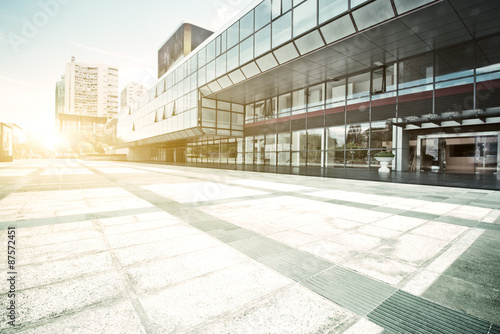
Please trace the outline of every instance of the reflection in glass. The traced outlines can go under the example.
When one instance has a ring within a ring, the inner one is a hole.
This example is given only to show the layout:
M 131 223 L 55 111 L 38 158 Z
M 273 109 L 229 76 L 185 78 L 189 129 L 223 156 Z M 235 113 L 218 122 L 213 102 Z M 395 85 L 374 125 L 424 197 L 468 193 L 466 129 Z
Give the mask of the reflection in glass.
M 346 88 L 345 79 L 335 81 L 331 81 L 327 82 L 327 87 L 326 104 L 327 108 L 332 107 L 341 106 L 345 106 Z
M 272 48 L 276 47 L 282 44 L 291 39 L 291 11 L 276 20 L 272 24 Z
M 215 61 L 211 61 L 211 62 L 207 64 L 206 69 L 206 81 L 209 82 L 215 79 Z
M 345 127 L 343 126 L 338 126 L 334 127 L 330 127 L 326 129 L 327 137 L 327 142 L 326 142 L 328 151 L 329 150 L 336 149 L 343 149 L 345 144 Z
M 239 43 L 239 22 L 237 22 L 227 29 L 227 48 L 230 48 Z
M 306 130 L 298 130 L 300 131 L 296 131 L 292 132 L 292 151 L 305 151 L 306 149 Z
M 347 143 L 346 146 L 347 149 L 357 149 L 368 148 L 369 140 L 369 123 L 362 123 L 360 124 L 352 124 L 348 126 L 346 140 Z
M 301 89 L 292 92 L 292 114 L 296 114 L 304 112 L 303 108 L 304 109 L 306 105 L 306 89 Z
M 240 64 L 243 64 L 249 61 L 253 58 L 253 45 L 254 41 L 253 40 L 253 36 L 252 36 L 241 42 L 239 47 L 240 49 Z
M 273 52 L 276 57 L 276 58 L 280 64 L 282 64 L 291 60 L 299 56 L 299 55 L 295 47 L 293 42 L 291 42 L 281 47 Z
M 425 84 L 432 83 L 433 79 L 433 54 L 426 54 L 426 55 L 410 59 L 400 62 L 398 66 L 399 70 L 399 89 L 404 88 Z
M 217 58 L 216 59 L 216 77 L 219 77 L 226 73 L 226 53 L 225 53 Z
M 254 29 L 253 30 L 254 20 L 254 14 L 253 10 L 252 10 L 240 19 L 240 40 L 242 40 L 249 36 L 253 33 Z
M 271 21 L 271 0 L 265 0 L 255 8 L 255 28 L 256 32 L 258 30 L 267 24 Z
M 287 93 L 289 94 L 280 95 L 278 99 L 278 112 L 280 117 L 289 115 L 291 110 L 292 102 L 291 93 Z
M 387 122 L 371 122 L 371 148 L 392 148 L 392 126 Z
M 295 40 L 295 43 L 299 51 L 302 55 L 312 51 L 324 45 L 323 39 L 322 39 L 318 30 L 315 30 L 310 33 Z
M 350 77 L 348 79 L 347 95 L 348 103 L 357 103 L 365 101 L 364 97 L 369 96 L 370 88 L 370 72 Z
M 436 81 L 448 80 L 466 76 L 473 75 L 474 61 L 474 44 L 471 44 L 450 48 L 436 53 Z
M 352 12 L 354 19 L 359 30 L 362 30 L 391 18 L 395 16 L 390 0 L 377 0 Z M 353 3 L 351 1 L 351 7 L 353 7 Z
M 227 71 L 230 71 L 234 69 L 239 66 L 239 47 L 238 45 L 228 51 L 227 54 Z
M 311 29 L 317 25 L 317 0 L 307 0 L 293 10 L 293 36 L 295 37 Z
M 308 88 L 308 111 L 321 110 L 323 107 L 325 93 L 324 95 L 324 84 L 320 84 L 318 85 L 312 86 Z
M 271 46 L 271 26 L 269 25 L 264 28 L 256 33 L 255 36 L 255 57 L 256 57 L 270 50 Z
M 319 22 L 320 24 L 326 21 L 347 11 L 348 9 L 348 0 L 319 0 Z
M 254 122 L 254 106 L 253 104 L 249 104 L 245 106 L 245 123 L 250 123 Z
M 330 44 L 331 43 L 352 34 L 356 32 L 355 28 L 349 15 L 345 15 L 327 24 L 320 28 L 322 34 L 325 39 L 326 43 Z

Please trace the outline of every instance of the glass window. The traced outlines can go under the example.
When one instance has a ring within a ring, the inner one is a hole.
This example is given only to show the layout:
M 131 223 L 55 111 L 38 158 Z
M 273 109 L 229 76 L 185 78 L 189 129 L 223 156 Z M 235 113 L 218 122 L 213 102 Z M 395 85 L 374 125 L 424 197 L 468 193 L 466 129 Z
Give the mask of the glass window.
M 209 82 L 215 79 L 215 61 L 211 61 L 211 62 L 207 64 L 206 69 L 206 81 Z
M 348 0 L 319 0 L 319 22 L 320 24 L 345 12 L 348 10 Z
M 308 111 L 312 111 L 321 109 L 323 108 L 324 98 L 324 84 L 320 84 L 318 85 L 309 87 L 308 92 Z
M 284 132 L 286 133 L 278 133 L 278 141 L 277 150 L 280 151 L 289 151 L 291 147 L 291 134 L 288 132 Z
M 220 35 L 216 37 L 215 42 L 215 56 L 218 57 L 221 53 L 221 37 Z
M 325 40 L 328 44 L 345 37 L 352 34 L 356 32 L 355 28 L 349 15 L 345 15 L 331 22 L 320 28 L 321 32 L 324 36 Z
M 227 71 L 230 71 L 234 69 L 239 66 L 239 58 L 238 60 L 239 52 L 239 47 L 238 45 L 234 47 L 227 52 Z
M 476 58 L 477 74 L 487 73 L 500 70 L 500 48 L 498 47 L 500 44 L 500 36 L 495 36 L 477 41 Z
M 273 20 L 279 16 L 281 15 L 281 0 L 272 0 L 272 18 Z
M 329 150 L 336 149 L 343 149 L 345 144 L 345 127 L 343 126 L 338 126 L 334 127 L 330 127 L 326 129 L 327 137 L 327 142 L 326 142 L 328 151 Z
M 216 59 L 216 77 L 219 77 L 226 73 L 226 53 L 225 53 L 217 58 Z
M 270 134 L 265 136 L 266 140 L 265 147 L 265 151 L 269 152 L 273 152 L 276 151 L 276 134 Z
M 255 57 L 256 57 L 270 50 L 271 46 L 271 25 L 269 25 L 259 31 L 255 34 Z
M 398 66 L 399 72 L 399 89 L 425 84 L 432 83 L 433 79 L 433 54 L 428 54 L 420 57 L 410 59 L 400 62 Z
M 299 54 L 293 42 L 291 42 L 281 47 L 273 52 L 276 57 L 276 58 L 280 64 L 282 64 L 291 60 L 299 56 Z
M 216 111 L 211 109 L 207 109 L 203 108 L 202 111 L 202 125 L 205 126 L 211 127 L 215 127 L 216 113 Z
M 227 47 L 230 48 L 239 43 L 239 22 L 237 22 L 227 29 Z
M 291 11 L 276 20 L 272 24 L 272 46 L 273 48 L 282 44 L 291 39 Z
M 259 101 L 255 103 L 255 110 L 254 108 L 255 116 L 255 121 L 258 121 L 264 119 L 265 113 L 265 101 Z
M 356 100 L 364 97 L 369 96 L 370 88 L 370 73 L 365 73 L 359 75 L 353 76 L 348 78 L 347 97 L 348 100 L 354 100 L 353 103 L 362 102 Z
M 232 116 L 232 129 L 235 130 L 243 130 L 244 128 L 244 114 L 232 113 L 231 118 Z
M 359 5 L 368 1 L 370 0 L 351 0 L 351 8 L 353 8 Z
M 254 14 L 253 10 L 251 11 L 241 18 L 240 23 L 240 40 L 242 40 L 249 36 L 253 33 L 254 29 L 253 30 L 254 22 Z
M 395 16 L 390 0 L 377 0 L 352 12 L 353 17 L 359 30 L 363 30 L 378 23 L 382 22 L 391 18 Z M 352 2 L 350 6 L 353 6 Z
M 395 5 L 398 13 L 401 14 L 433 1 L 434 0 L 414 0 L 410 1 L 406 0 L 394 0 Z
M 333 81 L 327 82 L 327 86 L 326 103 L 327 107 L 344 106 L 346 97 L 346 86 L 345 79 L 341 79 L 343 80 Z
M 299 130 L 301 131 L 296 131 L 292 132 L 292 151 L 305 151 L 306 149 L 306 130 Z
M 292 8 L 292 0 L 282 0 L 282 13 L 285 13 Z
M 314 150 L 319 151 L 324 149 L 323 146 L 323 137 L 324 133 L 323 129 L 313 129 L 307 131 L 307 147 L 308 151 Z
M 227 49 L 228 47 L 227 46 L 226 39 L 227 33 L 225 30 L 221 35 L 221 53 L 224 53 Z
M 253 59 L 253 35 L 240 43 L 240 64 L 243 64 Z
M 371 148 L 392 148 L 392 125 L 386 122 L 371 122 Z
M 205 65 L 206 63 L 206 48 L 202 48 L 198 53 L 198 63 L 200 67 Z
M 206 49 L 206 61 L 209 62 L 215 58 L 215 42 L 214 40 L 207 44 Z
M 312 51 L 324 45 L 323 39 L 322 39 L 318 30 L 314 30 L 308 34 L 301 37 L 295 40 L 295 44 L 302 55 Z
M 201 86 L 205 84 L 206 82 L 206 67 L 203 67 L 198 70 L 198 86 Z
M 436 81 L 440 81 L 458 78 L 466 76 L 473 75 L 474 61 L 474 44 L 471 44 L 450 48 L 436 53 Z
M 305 108 L 306 104 L 306 89 L 302 89 L 292 92 L 292 113 L 294 114 L 299 113 L 301 112 L 296 112 Z
M 230 127 L 230 120 L 231 114 L 230 112 L 218 110 L 217 113 L 217 127 L 220 128 L 229 129 Z
M 289 94 L 280 95 L 278 99 L 278 114 L 281 116 L 285 116 L 290 114 L 292 103 L 291 93 L 287 93 Z
M 254 122 L 254 106 L 253 104 L 249 104 L 245 106 L 245 123 L 250 123 Z
M 271 21 L 271 0 L 265 0 L 255 8 L 255 28 L 256 32 L 258 30 L 267 24 Z
M 369 138 L 369 123 L 363 123 L 359 124 L 353 124 L 348 126 L 347 132 L 346 143 L 347 141 L 346 149 L 359 149 L 368 148 Z
M 293 36 L 295 37 L 311 29 L 317 25 L 317 0 L 309 0 L 296 7 L 293 11 Z

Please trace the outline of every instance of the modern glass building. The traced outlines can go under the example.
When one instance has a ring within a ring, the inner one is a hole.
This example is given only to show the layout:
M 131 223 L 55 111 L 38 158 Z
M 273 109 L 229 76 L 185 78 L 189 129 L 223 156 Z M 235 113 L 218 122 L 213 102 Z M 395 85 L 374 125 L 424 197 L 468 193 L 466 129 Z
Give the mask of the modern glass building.
M 199 164 L 231 164 L 285 166 L 313 166 L 325 168 L 379 168 L 373 157 L 380 150 L 390 150 L 396 155 L 391 167 L 398 171 L 420 171 L 455 173 L 500 173 L 500 155 L 498 151 L 500 126 L 500 2 L 495 0 L 259 0 L 168 70 L 151 89 L 134 104 L 119 114 L 118 135 L 125 139 L 129 160 L 176 162 Z

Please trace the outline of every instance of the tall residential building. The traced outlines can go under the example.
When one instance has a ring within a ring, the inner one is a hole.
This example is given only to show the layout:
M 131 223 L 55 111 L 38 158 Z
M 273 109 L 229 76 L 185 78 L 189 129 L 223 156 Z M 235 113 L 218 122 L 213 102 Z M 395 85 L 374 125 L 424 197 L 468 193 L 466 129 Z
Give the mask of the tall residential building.
M 134 102 L 142 95 L 146 92 L 146 88 L 136 82 L 132 82 L 127 84 L 125 88 L 122 91 L 120 95 L 120 110 L 128 106 Z
M 355 0 L 322 1 L 318 0 L 284 1 L 280 0 L 256 0 L 244 11 L 182 58 L 170 61 L 159 52 L 158 64 L 166 64 L 157 83 L 128 110 L 120 112 L 117 131 L 128 150 L 128 160 L 179 162 L 195 165 L 230 165 L 243 169 L 273 171 L 316 170 L 318 175 L 326 175 L 333 169 L 356 169 L 369 171 L 380 167 L 374 155 L 385 150 L 395 153 L 391 168 L 396 172 L 500 174 L 500 30 L 500 1 L 494 0 Z M 165 45 L 177 45 L 175 33 Z
M 106 122 L 118 113 L 118 68 L 100 64 L 93 64 L 77 63 L 73 56 L 71 62 L 66 64 L 66 68 L 63 81 L 56 82 L 56 122 L 58 131 L 63 135 L 79 134 L 79 135 L 91 133 L 94 134 L 101 131 Z M 61 99 L 64 99 L 64 109 L 60 107 Z

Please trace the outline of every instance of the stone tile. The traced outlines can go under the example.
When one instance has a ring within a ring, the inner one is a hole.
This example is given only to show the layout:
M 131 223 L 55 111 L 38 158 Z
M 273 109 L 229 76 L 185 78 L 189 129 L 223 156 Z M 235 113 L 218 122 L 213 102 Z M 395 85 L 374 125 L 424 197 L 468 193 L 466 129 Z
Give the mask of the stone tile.
M 71 231 L 48 234 L 34 235 L 27 236 L 22 238 L 22 241 L 20 241 L 20 248 L 48 245 L 62 243 L 71 241 L 75 241 L 87 239 L 100 238 L 101 234 L 94 230 L 83 230 L 79 231 Z
M 301 232 L 293 230 L 286 231 L 280 232 L 273 234 L 269 234 L 268 237 L 285 244 L 296 248 L 320 239 L 320 237 L 315 236 Z
M 401 234 L 403 232 L 392 229 L 389 229 L 381 227 L 370 225 L 367 225 L 357 228 L 357 231 L 363 234 L 371 236 L 382 239 L 390 239 L 395 237 Z
M 300 250 L 305 251 L 323 258 L 330 261 L 334 263 L 341 263 L 354 256 L 360 253 L 360 251 L 354 248 L 344 245 L 328 240 L 321 240 L 304 245 L 298 248 Z
M 19 307 L 19 314 L 16 320 L 18 325 L 22 326 L 34 323 L 41 320 L 45 320 L 58 317 L 109 300 L 121 297 L 124 291 L 120 277 L 114 273 L 108 273 L 100 275 L 85 277 L 59 283 L 56 283 L 36 288 L 21 290 L 16 293 L 16 302 Z M 0 296 L 0 301 L 2 305 L 7 305 L 7 293 Z M 0 323 L 0 330 L 7 328 L 6 322 Z
M 443 241 L 431 238 L 411 234 L 407 234 L 387 241 L 371 253 L 378 255 L 384 256 L 388 258 L 395 259 L 405 262 L 413 266 L 419 266 L 421 265 L 439 253 L 448 243 Z
M 18 286 L 23 289 L 35 287 L 48 284 L 52 284 L 62 280 L 71 279 L 75 277 L 114 270 L 110 255 L 106 252 L 93 254 L 81 255 L 78 257 L 39 264 L 23 265 L 17 265 L 18 279 Z M 4 285 L 0 287 L 0 293 L 4 293 L 8 291 L 8 286 Z
M 235 266 L 198 278 L 182 283 L 162 291 L 139 297 L 150 319 L 159 327 L 161 332 L 184 331 L 189 328 L 255 301 L 260 298 L 291 283 L 290 280 L 262 266 L 250 262 Z
M 260 188 L 268 190 L 281 191 L 294 191 L 292 192 L 314 189 L 309 187 L 298 185 L 282 183 L 268 181 L 248 179 L 240 179 L 236 180 L 231 180 L 227 182 L 237 185 L 249 186 L 257 188 Z
M 425 223 L 427 220 L 416 218 L 401 216 L 392 216 L 378 221 L 370 225 L 403 232 L 404 232 L 414 228 Z
M 175 225 L 183 223 L 182 222 L 173 217 L 171 217 L 162 219 L 149 221 L 144 221 L 119 225 L 115 225 L 103 228 L 103 232 L 108 235 L 115 234 L 137 232 L 141 232 L 145 231 Z
M 265 192 L 217 183 L 209 182 L 191 182 L 193 183 L 171 184 L 159 184 L 144 186 L 143 187 L 167 198 L 183 203 L 192 203 L 225 199 L 267 194 Z
M 230 247 L 225 245 L 220 246 L 164 259 L 154 261 L 129 267 L 126 271 L 131 281 L 136 288 L 141 293 L 148 290 L 164 288 L 173 284 L 180 282 L 218 270 L 247 261 L 248 258 Z
M 375 247 L 379 245 L 382 239 L 352 231 L 350 231 L 345 233 L 335 236 L 329 239 L 330 240 L 337 243 L 348 246 L 352 249 L 359 251 L 366 251 Z
M 412 234 L 415 234 L 424 236 L 434 238 L 445 241 L 450 242 L 459 236 L 463 233 L 469 229 L 463 226 L 460 226 L 432 221 L 420 226 L 412 231 Z
M 449 216 L 465 219 L 478 220 L 480 220 L 494 210 L 487 208 L 476 207 L 467 205 L 463 205 L 452 211 L 447 214 Z
M 330 331 L 352 317 L 352 313 L 312 292 L 298 285 L 294 285 L 290 288 L 286 289 L 245 308 L 237 313 L 217 318 L 210 324 L 203 324 L 189 333 L 225 333 L 229 334 L 236 333 L 274 333 L 278 334 L 285 333 L 317 333 Z
M 403 279 L 416 270 L 417 268 L 385 257 L 368 254 L 361 254 L 343 263 L 343 266 L 350 268 L 373 278 L 387 283 L 394 286 L 398 285 Z
M 152 242 L 185 236 L 187 235 L 199 233 L 199 231 L 193 227 L 182 225 L 176 225 L 168 227 L 155 229 L 144 231 L 133 232 L 118 234 L 109 235 L 108 240 L 113 248 L 118 248 L 142 244 L 146 244 Z
M 115 249 L 114 252 L 122 265 L 126 266 L 159 258 L 165 257 L 169 257 L 221 245 L 221 242 L 205 234 L 200 233 L 187 236 L 180 237 L 137 245 L 125 248 Z
M 383 328 L 375 324 L 364 318 L 363 318 L 357 322 L 352 326 L 350 327 L 345 331 L 342 332 L 345 334 L 377 334 L 382 333 L 383 329 Z
M 133 334 L 138 333 L 146 333 L 146 332 L 132 306 L 129 301 L 123 301 L 112 304 L 100 306 L 100 307 L 88 309 L 82 312 L 60 318 L 56 318 L 53 322 L 20 332 L 26 334 L 42 334 L 65 333 L 128 333 Z
M 448 213 L 453 210 L 460 206 L 456 204 L 451 204 L 439 202 L 431 202 L 431 203 L 420 206 L 414 209 L 415 211 L 434 214 L 438 215 L 442 215 Z
M 369 210 L 357 209 L 356 212 L 351 213 L 347 215 L 340 217 L 341 218 L 347 219 L 364 224 L 367 224 L 372 223 L 376 221 L 384 219 L 392 216 L 392 214 L 384 212 L 373 211 Z
M 320 223 L 315 223 L 307 225 L 302 226 L 295 228 L 298 231 L 311 235 L 322 238 L 329 238 L 344 232 L 344 230 L 335 227 L 328 223 L 324 222 L 318 222 Z

